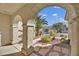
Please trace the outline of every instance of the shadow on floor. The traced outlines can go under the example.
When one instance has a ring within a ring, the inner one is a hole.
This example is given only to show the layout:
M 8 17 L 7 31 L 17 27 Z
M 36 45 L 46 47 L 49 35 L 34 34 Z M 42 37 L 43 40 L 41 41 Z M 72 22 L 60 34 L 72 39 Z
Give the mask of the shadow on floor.
M 16 52 L 18 53 L 7 54 L 9 55 L 2 55 L 5 56 L 25 56 L 20 52 Z

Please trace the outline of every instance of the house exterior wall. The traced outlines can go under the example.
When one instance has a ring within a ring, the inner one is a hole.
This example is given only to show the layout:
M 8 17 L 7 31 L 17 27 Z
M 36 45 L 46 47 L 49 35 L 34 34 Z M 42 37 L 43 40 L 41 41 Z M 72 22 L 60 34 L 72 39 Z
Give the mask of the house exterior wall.
M 1 14 L 0 15 L 0 26 L 1 38 L 1 43 L 0 41 L 1 45 L 2 45 L 10 44 L 11 40 L 10 42 L 11 37 L 10 34 L 11 34 L 10 29 L 11 31 L 10 22 L 10 16 L 9 15 Z

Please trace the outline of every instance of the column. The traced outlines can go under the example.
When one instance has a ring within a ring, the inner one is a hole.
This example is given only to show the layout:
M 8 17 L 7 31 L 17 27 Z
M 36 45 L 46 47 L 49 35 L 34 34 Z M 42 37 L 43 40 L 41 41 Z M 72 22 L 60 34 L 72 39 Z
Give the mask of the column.
M 78 56 L 79 54 L 78 50 L 79 48 L 78 49 L 79 45 L 78 42 L 79 44 L 79 35 L 78 37 L 79 33 L 78 26 L 79 28 L 78 24 L 79 24 L 78 18 L 74 18 L 73 21 L 72 20 L 70 27 L 71 25 L 71 30 L 70 28 L 71 32 L 71 55 L 74 56 Z
M 17 37 L 18 30 L 18 26 L 17 25 L 13 25 L 12 29 L 13 27 L 13 37 L 12 44 L 16 44 L 17 43 L 18 35 Z
M 29 25 L 28 22 L 27 23 L 23 25 L 23 47 L 21 52 L 25 55 L 29 55 L 33 50 L 32 44 L 34 37 L 34 25 L 30 23 Z

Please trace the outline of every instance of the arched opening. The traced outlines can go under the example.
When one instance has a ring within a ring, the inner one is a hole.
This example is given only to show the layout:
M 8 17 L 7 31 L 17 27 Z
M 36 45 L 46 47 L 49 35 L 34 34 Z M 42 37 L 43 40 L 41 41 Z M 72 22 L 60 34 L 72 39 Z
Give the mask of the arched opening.
M 51 28 L 49 27 L 58 23 L 63 23 L 61 24 L 65 26 L 64 27 L 68 28 L 68 22 L 69 21 L 65 20 L 66 14 L 67 13 L 66 9 L 63 8 L 58 6 L 50 6 L 48 7 L 47 7 L 39 11 L 39 14 L 38 12 L 37 17 L 40 17 L 40 19 L 45 19 L 46 20 L 44 25 L 43 23 L 44 28 L 46 26 L 48 26 L 48 29 Z M 59 32 L 60 31 L 61 33 L 62 30 L 57 31 Z M 47 21 L 47 25 L 46 23 Z M 61 14 L 61 12 L 62 12 L 62 13 Z M 42 25 L 42 24 L 41 23 L 41 25 Z M 57 29 L 57 28 L 56 27 L 56 29 Z M 47 30 L 47 29 L 46 28 L 46 30 Z M 53 28 L 53 30 L 54 30 L 54 29 Z M 64 32 L 64 29 L 63 30 Z M 67 28 L 67 30 L 68 30 L 68 29 Z
M 40 51 L 37 52 L 38 53 L 39 52 L 41 56 L 42 55 L 52 55 L 52 56 L 56 54 L 59 55 L 70 55 L 70 47 L 71 49 L 70 44 L 70 39 L 68 39 L 68 22 L 65 18 L 67 15 L 67 10 L 66 9 L 59 6 L 51 6 L 44 8 L 40 10 L 37 14 L 36 19 L 35 17 L 36 27 L 36 31 L 35 29 L 36 33 L 36 39 L 34 41 L 34 46 L 35 44 L 34 48 L 35 46 L 38 47 L 42 47 Z M 53 46 L 53 47 L 50 52 L 47 52 L 50 50 L 51 46 Z M 41 50 L 44 49 L 43 51 Z M 45 49 L 48 49 L 48 51 L 47 50 Z M 45 50 L 45 54 L 44 52 Z
M 13 39 L 12 44 L 21 44 L 22 47 L 22 39 L 23 33 L 23 29 L 22 25 L 23 25 L 21 16 L 20 15 L 16 15 L 13 21 Z

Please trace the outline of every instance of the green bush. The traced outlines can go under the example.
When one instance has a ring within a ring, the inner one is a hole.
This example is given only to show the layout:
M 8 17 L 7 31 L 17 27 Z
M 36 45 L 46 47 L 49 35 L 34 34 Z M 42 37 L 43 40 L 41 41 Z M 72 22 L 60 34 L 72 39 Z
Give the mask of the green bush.
M 50 33 L 50 39 L 52 36 L 52 39 L 54 39 L 56 35 L 56 33 L 52 31 Z
M 60 35 L 60 37 L 64 37 L 64 35 Z
M 61 42 L 64 42 L 65 40 L 65 38 L 61 38 Z
M 68 38 L 67 37 L 66 35 L 60 35 L 60 37 Z
M 66 36 L 62 35 L 61 36 L 61 42 L 64 42 L 66 38 Z
M 50 41 L 48 36 L 43 36 L 42 39 L 43 44 L 44 43 L 48 43 Z

